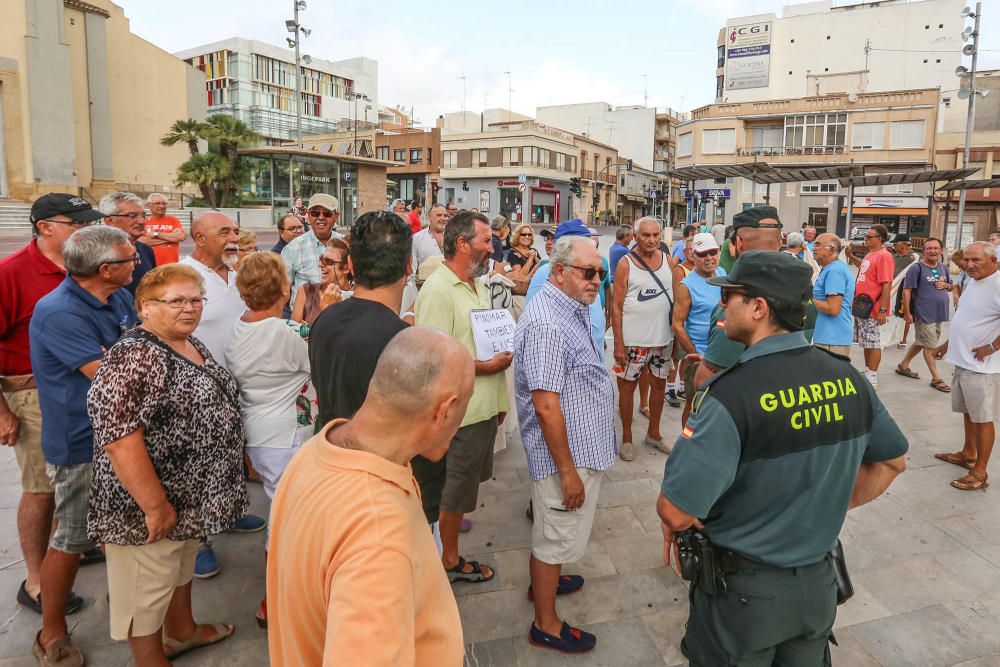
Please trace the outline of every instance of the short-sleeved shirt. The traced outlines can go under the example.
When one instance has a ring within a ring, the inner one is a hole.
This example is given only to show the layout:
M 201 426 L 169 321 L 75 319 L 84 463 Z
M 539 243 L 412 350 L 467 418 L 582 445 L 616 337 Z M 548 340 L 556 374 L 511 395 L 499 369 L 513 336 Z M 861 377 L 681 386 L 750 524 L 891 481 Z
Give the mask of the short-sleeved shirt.
M 702 520 L 705 533 L 713 543 L 775 568 L 815 564 L 834 546 L 845 517 L 860 464 L 895 459 L 907 453 L 907 440 L 861 373 L 840 357 L 809 345 L 800 332 L 768 337 L 744 351 L 737 366 L 714 377 L 695 397 L 692 415 L 666 463 L 661 493 L 679 509 Z
M 216 272 L 192 256 L 186 256 L 180 263 L 191 267 L 201 275 L 204 282 L 206 301 L 199 324 L 193 334 L 209 351 L 216 362 L 226 368 L 225 350 L 233 334 L 233 326 L 247 308 L 236 285 L 236 272 L 231 270 L 227 271 L 227 281 Z
M 477 309 L 491 309 L 490 292 L 482 278 L 474 279 L 475 291 L 464 281 L 458 278 L 446 264 L 442 264 L 425 282 L 415 304 L 415 324 L 435 327 L 457 340 L 476 359 L 476 349 L 471 326 L 471 311 Z M 499 413 L 509 410 L 504 372 L 491 375 L 476 375 L 473 393 L 462 423 L 463 427 L 490 419 Z
M 414 276 L 423 262 L 432 257 L 443 255 L 443 250 L 435 238 L 431 235 L 430 228 L 426 228 L 413 235 L 412 245 L 412 271 Z
M 319 266 L 319 259 L 325 249 L 325 242 L 321 241 L 316 237 L 314 232 L 310 230 L 289 242 L 281 251 L 281 256 L 285 263 L 292 285 L 291 292 L 292 297 L 290 305 L 294 305 L 294 300 L 302 285 L 306 283 L 321 283 L 321 276 Z
M 496 235 L 494 233 L 491 238 L 492 250 L 490 257 L 495 261 L 499 262 L 504 260 L 505 250 L 503 240 Z
M 842 303 L 838 314 L 834 316 L 820 312 L 817 316 L 813 342 L 828 345 L 851 345 L 853 338 L 853 318 L 851 312 L 851 306 L 854 296 L 854 277 L 846 264 L 838 260 L 834 260 L 822 268 L 813 288 L 814 299 L 826 301 L 829 296 L 842 295 Z
M 614 390 L 600 354 L 589 334 L 590 325 L 587 306 L 572 299 L 548 281 L 526 307 L 516 327 L 514 341 L 515 389 L 521 437 L 527 456 L 529 473 L 535 481 L 559 472 L 544 439 L 532 397 L 532 391 L 541 390 L 558 394 L 574 466 L 599 470 L 609 469 L 618 457 L 614 429 Z
M 616 240 L 609 250 L 608 258 L 610 267 L 609 277 L 612 282 L 614 281 L 615 272 L 620 259 L 626 255 L 629 251 L 629 247 L 617 241 Z
M 58 287 L 64 280 L 66 272 L 43 255 L 37 246 L 37 239 L 33 239 L 28 245 L 0 261 L 0 376 L 29 375 L 32 371 L 29 340 L 29 324 L 37 301 Z
M 134 244 L 139 258 L 139 262 L 134 268 L 132 282 L 124 288 L 134 295 L 139 283 L 144 275 L 153 269 L 158 265 L 153 248 L 139 241 L 135 241 Z
M 980 346 L 992 343 L 1000 331 L 1000 271 L 995 271 L 988 276 L 977 280 L 970 280 L 963 291 L 949 331 L 949 344 L 945 360 L 955 366 L 978 373 L 1000 373 L 1000 353 L 991 354 L 980 360 L 976 359 L 973 350 Z
M 414 210 L 408 211 L 408 221 L 411 227 L 411 231 L 414 235 L 421 231 L 423 227 L 420 213 Z
M 249 506 L 243 471 L 244 426 L 237 400 L 237 386 L 231 375 L 211 357 L 206 348 L 195 338 L 190 340 L 205 360 L 200 366 L 179 355 L 152 333 L 136 327 L 110 348 L 96 375 L 88 397 L 89 416 L 94 426 L 94 472 L 88 516 L 88 534 L 98 542 L 125 545 L 142 545 L 148 536 L 144 512 L 116 475 L 104 447 L 142 428 L 145 447 L 158 479 L 177 514 L 177 522 L 167 539 L 178 540 L 198 539 L 229 530 Z
M 175 242 L 164 242 L 152 247 L 153 252 L 155 256 L 155 265 L 159 266 L 171 263 L 175 263 L 179 261 L 179 243 Z M 174 216 L 166 215 L 161 219 L 148 218 L 145 225 L 146 235 L 150 236 L 154 231 L 160 233 L 183 230 L 181 222 Z
M 951 278 L 947 268 L 944 264 L 939 262 L 936 267 L 930 267 L 921 260 L 912 264 L 905 274 L 902 285 L 903 289 L 912 289 L 910 311 L 916 321 L 927 324 L 949 321 L 949 313 L 951 298 L 951 291 L 938 289 L 934 286 L 938 280 L 943 280 L 951 284 Z
M 891 253 L 893 260 L 893 277 L 894 279 L 901 273 L 917 261 L 917 256 L 913 253 L 902 255 Z
M 855 295 L 865 294 L 870 297 L 874 304 L 870 318 L 878 314 L 883 285 L 892 282 L 894 275 L 894 258 L 884 247 L 876 251 L 868 253 L 862 261 L 856 282 Z
M 713 310 L 709 334 L 709 344 L 702 358 L 707 361 L 723 369 L 729 368 L 736 365 L 746 348 L 744 344 L 725 335 L 726 327 L 725 309 L 718 303 Z M 814 336 L 814 331 L 819 312 L 811 300 L 806 304 L 805 315 L 805 322 L 801 332 L 807 341 L 813 342 Z
M 596 299 L 589 307 L 589 311 L 591 327 L 591 334 L 596 346 L 600 351 L 602 359 L 604 359 L 604 343 L 606 331 L 606 317 L 601 301 Z M 547 261 L 541 264 L 531 279 L 526 295 L 526 301 L 530 303 L 533 298 L 548 281 L 551 270 L 551 264 Z
M 36 304 L 29 330 L 32 342 L 31 355 L 42 416 L 42 446 L 46 461 L 54 465 L 66 465 L 91 462 L 93 455 L 93 433 L 87 410 L 87 393 L 92 383 L 79 369 L 86 364 L 102 359 L 123 333 L 136 325 L 137 320 L 130 293 L 123 289 L 116 290 L 104 304 L 84 289 L 68 275 L 59 286 Z

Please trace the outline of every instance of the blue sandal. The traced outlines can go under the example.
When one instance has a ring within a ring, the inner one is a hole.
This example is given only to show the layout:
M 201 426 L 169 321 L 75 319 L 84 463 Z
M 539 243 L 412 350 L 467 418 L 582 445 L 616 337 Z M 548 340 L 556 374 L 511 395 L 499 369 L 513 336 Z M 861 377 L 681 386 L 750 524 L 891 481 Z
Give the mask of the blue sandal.
M 474 560 L 466 561 L 461 555 L 457 564 L 453 567 L 447 570 L 450 583 L 461 581 L 471 583 L 483 583 L 489 581 L 495 577 L 496 571 L 490 566 L 491 573 L 488 577 L 483 573 L 481 564 Z M 464 570 L 466 563 L 472 567 L 472 572 L 465 572 Z

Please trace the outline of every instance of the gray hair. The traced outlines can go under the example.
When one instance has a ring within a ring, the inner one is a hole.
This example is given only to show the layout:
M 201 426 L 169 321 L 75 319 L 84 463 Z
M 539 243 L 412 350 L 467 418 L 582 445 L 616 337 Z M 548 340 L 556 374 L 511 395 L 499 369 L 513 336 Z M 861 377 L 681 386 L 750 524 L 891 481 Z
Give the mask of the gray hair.
M 620 225 L 616 231 L 615 235 L 617 242 L 622 240 L 633 233 L 633 229 L 628 225 Z
M 66 269 L 71 276 L 84 278 L 96 275 L 99 271 L 101 265 L 120 260 L 117 249 L 123 246 L 132 247 L 129 236 L 119 228 L 103 225 L 95 225 L 75 231 L 63 244 L 62 253 Z
M 98 210 L 106 216 L 118 215 L 122 202 L 131 202 L 141 207 L 145 206 L 143 200 L 135 194 L 128 192 L 115 192 L 102 197 L 98 206 Z
M 490 225 L 492 231 L 498 231 L 506 227 L 511 227 L 511 222 L 506 216 L 498 215 L 494 217 Z
M 565 266 L 569 265 L 572 261 L 575 254 L 575 246 L 579 244 L 586 244 L 593 248 L 593 242 L 590 237 L 573 235 L 574 236 L 564 236 L 557 240 L 549 259 L 552 266 L 559 264 Z
M 996 247 L 987 241 L 974 241 L 966 246 L 965 251 L 973 247 L 977 247 L 981 248 L 987 260 L 988 259 L 996 257 Z
M 634 223 L 634 228 L 637 233 L 641 224 L 648 221 L 653 223 L 662 230 L 662 226 L 659 220 L 652 216 L 644 216 L 639 219 Z
M 167 196 L 163 194 L 159 193 L 152 193 L 147 196 L 146 201 L 147 204 L 151 204 L 154 198 L 159 198 L 163 200 L 163 203 L 168 204 L 169 200 Z
M 393 200 L 389 206 L 387 210 L 391 212 L 392 212 L 397 205 L 400 204 L 406 205 L 406 202 L 402 199 L 396 198 L 398 199 Z
M 804 237 L 802 233 L 796 232 L 792 232 L 787 235 L 786 243 L 787 247 L 792 248 L 797 248 L 802 246 L 804 242 Z

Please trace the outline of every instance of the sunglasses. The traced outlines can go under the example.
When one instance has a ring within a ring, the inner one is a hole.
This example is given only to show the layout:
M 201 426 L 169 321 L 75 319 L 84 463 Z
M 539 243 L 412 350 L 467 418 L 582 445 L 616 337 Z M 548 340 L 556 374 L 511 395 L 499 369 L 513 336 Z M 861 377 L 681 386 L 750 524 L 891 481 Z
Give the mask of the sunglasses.
M 716 256 L 719 252 L 719 249 L 711 249 L 704 251 L 698 252 L 697 250 L 693 253 L 700 258 Z
M 321 266 L 329 267 L 336 266 L 347 267 L 348 263 L 346 259 L 339 261 L 328 258 L 324 256 L 320 256 L 318 261 Z
M 585 280 L 589 281 L 593 280 L 598 275 L 600 279 L 603 282 L 607 275 L 607 271 L 603 268 L 597 269 L 590 267 L 584 267 L 573 265 L 567 265 L 580 271 Z
M 314 217 L 332 218 L 335 214 L 335 212 L 324 209 L 309 209 L 308 214 Z
M 745 300 L 753 297 L 743 289 L 726 288 L 722 288 L 720 298 L 721 305 L 726 306 L 730 298 L 734 296 L 742 296 Z

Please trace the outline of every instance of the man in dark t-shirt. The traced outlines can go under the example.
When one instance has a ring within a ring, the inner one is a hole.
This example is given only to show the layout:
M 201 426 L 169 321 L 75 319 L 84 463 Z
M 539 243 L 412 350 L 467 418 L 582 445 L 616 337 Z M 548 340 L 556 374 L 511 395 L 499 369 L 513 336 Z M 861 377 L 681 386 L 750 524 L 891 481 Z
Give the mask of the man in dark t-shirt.
M 392 338 L 408 326 L 399 316 L 404 288 L 410 272 L 412 233 L 406 221 L 398 215 L 383 211 L 372 211 L 359 217 L 352 228 L 349 264 L 355 279 L 355 290 L 352 297 L 326 308 L 316 320 L 310 332 L 309 351 L 312 380 L 316 390 L 319 404 L 318 429 L 337 418 L 352 418 L 366 398 L 369 383 L 382 352 Z M 438 506 L 444 479 L 444 462 L 435 463 L 418 456 L 412 463 L 415 476 L 421 489 L 424 510 L 429 523 L 437 522 Z

